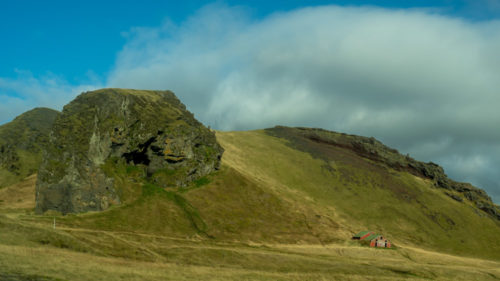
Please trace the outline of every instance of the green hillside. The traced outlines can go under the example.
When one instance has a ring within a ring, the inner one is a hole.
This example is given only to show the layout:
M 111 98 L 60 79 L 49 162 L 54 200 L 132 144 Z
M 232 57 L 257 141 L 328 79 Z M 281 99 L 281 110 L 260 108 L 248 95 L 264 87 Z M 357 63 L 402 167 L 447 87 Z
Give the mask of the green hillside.
M 12 121 L 4 125 L 0 126 L 0 188 L 8 186 L 15 183 L 24 178 L 35 173 L 42 159 L 42 149 L 49 141 L 49 134 L 53 123 L 59 112 L 46 108 L 35 108 L 17 117 Z
M 476 207 L 473 202 L 466 200 L 459 202 L 449 196 L 431 180 L 416 176 L 406 171 L 398 171 L 385 164 L 362 157 L 351 149 L 310 141 L 310 151 L 320 151 L 324 157 L 319 158 L 315 153 L 301 151 L 295 148 L 298 144 L 285 139 L 272 136 L 264 131 L 220 133 L 218 139 L 226 150 L 224 162 L 246 176 L 265 182 L 267 186 L 279 192 L 280 197 L 313 207 L 319 215 L 331 218 L 345 231 L 344 239 L 348 238 L 347 234 L 367 229 L 383 233 L 397 244 L 413 246 L 469 256 L 477 256 L 499 259 L 499 236 L 500 224 L 497 219 Z M 459 196 L 457 191 L 445 190 L 449 193 L 454 192 Z
M 33 213 L 34 202 L 28 200 L 32 205 L 4 202 L 0 207 L 0 279 L 21 280 L 316 280 L 494 280 L 500 279 L 499 222 L 493 215 L 481 209 L 461 192 L 436 186 L 436 180 L 416 175 L 411 171 L 374 158 L 369 159 L 350 147 L 304 139 L 300 129 L 283 128 L 287 133 L 275 129 L 241 132 L 216 132 L 217 140 L 225 150 L 220 170 L 193 182 L 189 186 L 161 188 L 145 178 L 140 166 L 110 161 L 100 167 L 120 188 L 122 202 L 104 211 L 63 215 L 50 211 L 40 216 Z M 396 245 L 396 249 L 373 249 L 350 240 L 352 234 L 367 229 L 382 233 Z M 34 188 L 34 180 L 30 179 L 0 191 L 0 200 L 10 197 L 20 198 Z M 447 193 L 463 198 L 461 203 Z
M 324 151 L 328 158 L 322 159 L 293 147 L 289 141 L 271 135 L 265 131 L 246 132 L 218 132 L 217 137 L 225 151 L 221 170 L 187 187 L 162 189 L 142 179 L 140 170 L 133 166 L 126 166 L 108 171 L 123 190 L 124 203 L 107 211 L 62 217 L 61 221 L 65 226 L 112 231 L 130 231 L 178 237 L 199 237 L 221 241 L 328 244 L 348 241 L 352 234 L 360 230 L 369 229 L 386 235 L 397 245 L 405 245 L 474 257 L 500 259 L 499 233 L 500 222 L 468 201 L 458 202 L 436 187 L 432 180 L 419 177 L 405 171 L 397 171 L 383 164 L 360 156 L 352 150 L 333 146 Z

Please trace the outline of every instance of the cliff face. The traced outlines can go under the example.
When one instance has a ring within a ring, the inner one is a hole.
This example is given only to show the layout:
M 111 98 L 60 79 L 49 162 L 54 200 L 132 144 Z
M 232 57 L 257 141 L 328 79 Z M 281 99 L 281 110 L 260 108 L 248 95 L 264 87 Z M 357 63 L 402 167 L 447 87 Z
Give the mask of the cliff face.
M 457 182 L 447 177 L 442 167 L 434 163 L 424 163 L 416 160 L 407 155 L 402 155 L 396 150 L 386 146 L 374 138 L 346 134 L 328 131 L 323 129 L 299 128 L 293 128 L 278 126 L 277 127 L 265 130 L 271 135 L 288 139 L 291 145 L 298 149 L 309 153 L 316 157 L 328 161 L 328 154 L 318 148 L 332 146 L 348 149 L 363 157 L 384 165 L 399 171 L 405 171 L 419 177 L 429 179 L 433 181 L 435 186 L 443 189 L 445 194 L 457 201 L 464 202 L 465 199 L 471 202 L 476 208 L 485 212 L 500 221 L 500 207 L 494 204 L 491 199 L 484 190 L 475 187 L 468 183 Z M 321 144 L 321 146 L 312 146 L 310 143 Z
M 35 173 L 41 161 L 41 151 L 48 143 L 49 133 L 53 123 L 59 112 L 46 108 L 35 108 L 17 117 L 12 121 L 4 125 L 0 126 L 0 188 L 16 183 L 17 181 Z
M 121 203 L 120 193 L 112 178 L 107 176 L 103 169 L 104 164 L 108 167 L 119 164 L 132 166 L 141 171 L 146 180 L 160 187 L 184 186 L 218 168 L 223 150 L 216 141 L 215 134 L 198 122 L 171 91 L 148 91 L 113 89 L 103 89 L 98 91 L 83 93 L 65 107 L 61 115 L 55 121 L 50 139 L 51 145 L 46 148 L 40 169 L 36 189 L 36 212 L 41 213 L 51 209 L 63 213 L 105 210 L 112 205 Z

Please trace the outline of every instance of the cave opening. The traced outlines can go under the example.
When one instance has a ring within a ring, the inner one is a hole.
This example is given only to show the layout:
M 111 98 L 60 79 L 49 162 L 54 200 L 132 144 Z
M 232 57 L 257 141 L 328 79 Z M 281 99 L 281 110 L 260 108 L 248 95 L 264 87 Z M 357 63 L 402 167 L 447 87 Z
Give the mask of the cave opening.
M 136 165 L 139 164 L 149 165 L 150 161 L 147 155 L 147 149 L 146 151 L 142 150 L 136 150 L 129 152 L 122 155 L 127 161 L 128 163 L 132 163 Z
M 138 145 L 138 149 L 125 153 L 122 154 L 122 157 L 126 159 L 128 163 L 132 163 L 135 165 L 142 164 L 146 165 L 146 166 L 150 164 L 150 160 L 147 154 L 148 149 L 151 145 L 153 143 L 156 141 L 156 137 L 152 137 L 143 143 Z

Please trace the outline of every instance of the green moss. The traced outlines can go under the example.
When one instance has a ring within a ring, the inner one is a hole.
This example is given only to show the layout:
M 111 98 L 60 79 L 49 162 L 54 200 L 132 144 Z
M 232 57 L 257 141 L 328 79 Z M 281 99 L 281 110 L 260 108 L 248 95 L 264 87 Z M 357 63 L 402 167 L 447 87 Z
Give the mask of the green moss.
M 206 159 L 212 159 L 214 155 L 218 154 L 217 153 L 217 152 L 213 147 L 209 146 L 204 146 L 205 151 L 205 155 Z
M 183 212 L 186 217 L 191 223 L 194 229 L 199 233 L 206 234 L 207 226 L 200 214 L 198 210 L 189 203 L 182 195 L 175 191 L 171 190 L 166 190 L 155 185 L 150 183 L 145 183 L 142 188 L 142 196 L 147 197 L 160 196 L 169 200 L 175 203 Z
M 185 178 L 189 169 L 189 167 L 182 167 L 174 169 L 168 168 L 161 169 L 155 172 L 151 177 L 151 181 L 152 181 L 156 184 L 162 187 L 176 187 L 177 185 L 177 181 L 179 181 Z
M 127 165 L 126 168 L 126 172 L 128 175 L 142 173 L 143 171 L 144 170 L 139 167 L 134 165 Z
M 195 186 L 195 187 L 199 188 L 200 187 L 208 184 L 209 182 L 210 184 L 210 180 L 209 178 L 205 176 L 205 177 L 200 178 L 196 180 L 193 182 Z
M 194 228 L 200 233 L 207 235 L 206 230 L 207 232 L 207 225 L 203 219 L 202 218 L 198 210 L 186 200 L 183 196 L 178 193 L 173 193 L 173 197 L 174 201 L 184 212 L 186 216 L 191 222 Z
M 173 194 L 174 193 L 165 191 L 164 189 L 157 186 L 151 183 L 147 183 L 142 186 L 142 196 L 146 196 L 144 197 L 151 196 L 158 196 L 158 195 L 166 197 L 169 199 L 173 200 Z

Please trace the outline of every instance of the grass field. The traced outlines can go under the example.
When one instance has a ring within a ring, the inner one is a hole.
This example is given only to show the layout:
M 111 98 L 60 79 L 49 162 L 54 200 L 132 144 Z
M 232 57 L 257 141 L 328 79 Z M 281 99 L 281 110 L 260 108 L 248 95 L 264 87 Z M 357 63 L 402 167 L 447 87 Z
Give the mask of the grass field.
M 133 176 L 134 171 L 125 167 L 114 175 L 130 198 L 122 204 L 104 212 L 62 216 L 57 214 L 33 215 L 35 176 L 0 191 L 0 280 L 496 280 L 500 279 L 499 225 L 489 218 L 476 213 L 470 206 L 459 204 L 430 187 L 428 182 L 408 174 L 395 172 L 358 158 L 346 151 L 337 151 L 338 159 L 333 159 L 326 169 L 324 161 L 286 145 L 286 141 L 268 136 L 263 131 L 218 133 L 217 137 L 225 149 L 221 170 L 186 189 L 159 190 L 127 179 Z M 363 246 L 349 239 L 353 232 L 365 229 L 383 232 L 398 246 L 394 249 L 374 249 Z M 400 196 L 400 190 L 406 190 L 412 201 Z
M 14 280 L 423 280 L 496 280 L 500 278 L 500 263 L 491 261 L 446 255 L 409 247 L 401 247 L 396 250 L 372 249 L 351 243 L 321 245 L 301 244 L 251 244 L 232 242 L 217 242 L 204 239 L 184 239 L 136 233 L 99 231 L 82 229 L 63 228 L 54 230 L 48 225 L 37 224 L 24 227 L 44 233 L 46 240 L 34 241 L 31 236 L 17 238 L 13 241 L 2 240 L 0 247 L 0 278 L 10 276 Z M 15 213 L 2 216 L 1 223 L 13 226 L 19 223 Z M 70 244 L 73 240 L 83 244 L 79 248 L 56 241 L 60 240 Z M 2 227 L 3 234 L 10 231 Z

